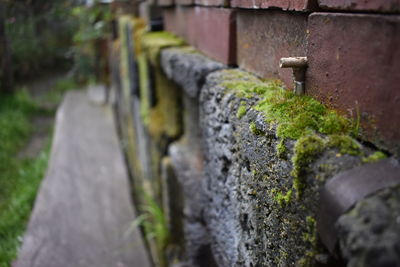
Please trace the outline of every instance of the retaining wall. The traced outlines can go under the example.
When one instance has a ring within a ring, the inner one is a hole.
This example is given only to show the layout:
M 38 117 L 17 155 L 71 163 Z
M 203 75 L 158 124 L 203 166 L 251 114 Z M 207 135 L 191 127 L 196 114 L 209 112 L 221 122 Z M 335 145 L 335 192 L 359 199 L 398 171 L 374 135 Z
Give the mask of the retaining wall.
M 247 1 L 207 1 L 185 2 L 159 1 L 170 7 L 163 9 L 166 29 L 182 37 L 181 39 L 167 32 L 147 32 L 141 20 L 128 16 L 119 18 L 119 39 L 112 42 L 113 89 L 117 97 L 116 108 L 123 142 L 132 174 L 135 200 L 140 213 L 146 214 L 150 197 L 163 210 L 169 235 L 147 240 L 155 265 L 188 266 L 365 266 L 400 266 L 399 182 L 398 141 L 396 98 L 397 74 L 384 71 L 398 64 L 398 49 L 388 50 L 384 47 L 400 43 L 395 33 L 399 32 L 398 15 L 370 15 L 326 13 L 309 13 L 315 10 L 349 10 L 348 6 L 338 1 L 320 1 L 320 5 L 313 1 L 260 1 L 250 7 Z M 285 56 L 307 56 L 309 60 L 306 84 L 306 97 L 292 94 L 292 70 L 280 70 L 278 60 Z M 377 12 L 399 12 L 384 5 L 375 8 L 353 0 L 352 11 L 367 10 Z M 278 7 L 283 10 L 250 10 L 227 8 L 227 7 L 262 8 Z M 367 112 L 374 115 L 374 132 L 368 129 Z M 367 27 L 368 22 L 382 24 L 383 28 Z M 357 114 L 352 121 L 348 108 Z M 345 34 L 347 28 L 355 29 L 353 34 Z M 223 9 L 206 5 L 224 5 Z

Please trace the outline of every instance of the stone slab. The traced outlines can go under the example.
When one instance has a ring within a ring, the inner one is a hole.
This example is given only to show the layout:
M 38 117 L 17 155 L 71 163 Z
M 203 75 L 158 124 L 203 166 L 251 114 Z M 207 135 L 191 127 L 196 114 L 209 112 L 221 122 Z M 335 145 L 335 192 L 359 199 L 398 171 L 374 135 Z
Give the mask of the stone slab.
M 237 47 L 238 63 L 239 67 L 257 74 L 263 78 L 274 79 L 280 79 L 285 83 L 288 88 L 292 88 L 293 84 L 292 69 L 279 69 L 279 61 L 282 57 L 305 56 L 306 52 L 307 15 L 296 13 L 290 13 L 279 11 L 271 11 L 259 12 L 252 10 L 239 10 L 237 16 L 237 38 L 238 42 Z
M 196 98 L 198 95 L 205 76 L 209 73 L 216 70 L 226 68 L 226 66 L 218 62 L 212 60 L 190 48 L 186 47 L 187 48 L 174 48 L 164 49 L 161 53 L 161 64 L 164 71 L 168 78 L 172 80 L 184 89 L 184 90 L 189 97 Z
M 253 9 L 280 9 L 286 11 L 303 11 L 303 12 L 315 10 L 317 5 L 316 0 L 231 0 L 231 6 L 234 7 Z
M 399 88 L 400 80 L 400 53 L 400 16 L 389 16 L 360 14 L 314 13 L 309 18 L 308 56 L 309 67 L 307 73 L 306 89 L 308 94 L 312 95 L 334 108 L 355 118 L 359 118 L 364 129 L 366 138 L 394 153 L 400 154 L 400 132 L 398 128 L 400 121 L 400 92 Z
M 57 114 L 55 134 L 47 174 L 42 183 L 29 224 L 28 228 L 16 266 L 49 267 L 60 266 L 64 267 L 97 266 L 101 267 L 118 266 L 151 266 L 142 240 L 138 228 L 132 228 L 135 215 L 131 202 L 128 178 L 115 130 L 113 115 L 109 107 L 99 106 L 89 103 L 84 92 L 68 92 Z
M 400 13 L 400 0 L 378 0 L 374 1 L 356 0 L 318 0 L 319 5 L 322 9 L 331 10 L 355 11 L 362 11 L 381 12 Z

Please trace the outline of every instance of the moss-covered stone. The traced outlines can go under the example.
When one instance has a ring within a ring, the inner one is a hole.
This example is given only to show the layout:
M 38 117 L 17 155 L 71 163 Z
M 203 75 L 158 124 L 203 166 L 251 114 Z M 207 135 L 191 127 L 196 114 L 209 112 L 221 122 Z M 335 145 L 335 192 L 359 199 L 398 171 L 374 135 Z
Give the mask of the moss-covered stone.
M 380 151 L 377 151 L 366 157 L 363 157 L 362 160 L 363 163 L 370 163 L 374 162 L 387 158 L 387 155 L 384 153 Z
M 160 50 L 163 48 L 175 46 L 180 46 L 184 44 L 184 40 L 176 36 L 169 32 L 163 31 L 161 32 L 150 32 L 143 34 L 141 41 L 143 49 L 151 63 L 155 65 L 159 64 L 159 60 Z
M 247 110 L 247 108 L 245 102 L 242 102 L 237 111 L 237 118 L 240 119 L 246 114 Z
M 293 169 L 291 173 L 294 178 L 293 182 L 293 186 L 296 191 L 298 197 L 300 197 L 305 185 L 302 179 L 302 173 L 309 164 L 311 164 L 315 157 L 324 150 L 324 140 L 319 136 L 314 134 L 312 135 L 308 135 L 300 138 L 296 143 L 294 148 L 295 152 L 294 156 L 292 158 L 293 165 Z

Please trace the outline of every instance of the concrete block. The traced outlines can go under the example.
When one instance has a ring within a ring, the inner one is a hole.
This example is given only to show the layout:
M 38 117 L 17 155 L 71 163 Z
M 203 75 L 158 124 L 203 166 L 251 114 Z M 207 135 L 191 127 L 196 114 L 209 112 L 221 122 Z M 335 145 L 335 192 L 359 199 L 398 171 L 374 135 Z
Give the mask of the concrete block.
M 381 0 L 376 1 L 354 0 L 319 0 L 318 2 L 320 7 L 323 9 L 335 10 L 356 11 L 364 11 L 381 12 L 400 13 L 400 0 Z
M 310 16 L 309 21 L 308 57 L 309 65 L 306 84 L 308 93 L 334 108 L 361 120 L 365 133 L 366 138 L 394 153 L 400 154 L 400 132 L 398 128 L 400 121 L 400 93 L 399 89 L 400 79 L 400 38 L 400 16 L 393 16 L 354 14 L 315 13 Z
M 274 8 L 274 9 L 278 8 L 287 11 L 310 11 L 315 9 L 317 5 L 316 0 L 231 0 L 231 6 L 234 7 L 254 9 L 269 9 Z
M 238 64 L 241 68 L 258 74 L 263 78 L 276 79 L 280 79 L 285 83 L 287 87 L 292 88 L 293 84 L 292 69 L 279 69 L 279 61 L 281 57 L 302 56 L 306 56 L 306 43 L 307 15 L 290 13 L 279 11 L 271 11 L 259 12 L 251 10 L 240 10 L 237 15 L 237 38 L 238 42 L 237 46 Z

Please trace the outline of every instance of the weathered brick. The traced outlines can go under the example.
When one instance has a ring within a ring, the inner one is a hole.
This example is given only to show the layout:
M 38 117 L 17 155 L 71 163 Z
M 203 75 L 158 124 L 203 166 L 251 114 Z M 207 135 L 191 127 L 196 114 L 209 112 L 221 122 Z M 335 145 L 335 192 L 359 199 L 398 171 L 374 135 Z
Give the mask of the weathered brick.
M 355 0 L 319 0 L 319 6 L 323 9 L 337 10 L 356 11 L 362 11 L 385 12 L 396 12 L 396 13 L 400 12 L 400 0 L 379 0 L 375 1 Z
M 297 14 L 279 11 L 264 11 L 244 10 L 238 12 L 237 18 L 238 36 L 238 63 L 241 68 L 254 72 L 264 78 L 281 79 L 289 88 L 293 87 L 292 69 L 279 69 L 279 61 L 281 57 L 298 56 L 306 56 L 306 39 L 307 17 L 305 14 Z
M 309 19 L 308 57 L 309 65 L 307 76 L 307 93 L 314 96 L 333 107 L 356 118 L 360 118 L 368 139 L 395 153 L 400 153 L 400 133 L 398 125 L 400 124 L 400 71 L 400 29 L 400 16 L 368 15 L 362 14 L 313 13 Z
M 204 7 L 179 7 L 164 10 L 165 27 L 167 31 L 170 31 L 182 37 L 190 44 L 208 56 L 225 64 L 236 64 L 236 13 L 233 9 Z
M 175 6 L 177 7 L 163 9 L 163 13 L 165 30 L 173 33 L 183 38 L 188 43 L 194 43 L 195 33 L 188 30 L 190 28 L 194 28 L 195 23 L 195 16 L 194 7 Z M 188 26 L 192 24 L 194 26 Z
M 278 8 L 283 10 L 296 11 L 310 11 L 315 9 L 317 5 L 316 0 L 231 0 L 231 6 L 234 7 L 258 9 Z

